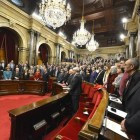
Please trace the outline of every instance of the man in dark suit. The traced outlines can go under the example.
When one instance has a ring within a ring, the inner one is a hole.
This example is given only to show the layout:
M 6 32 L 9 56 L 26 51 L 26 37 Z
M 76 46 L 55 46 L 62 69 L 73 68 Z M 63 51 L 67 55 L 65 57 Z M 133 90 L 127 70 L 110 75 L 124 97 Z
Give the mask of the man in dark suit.
M 65 68 L 65 71 L 63 80 L 60 82 L 65 83 L 66 83 L 67 79 L 68 81 L 69 73 L 67 68 Z
M 1 63 L 1 64 L 3 68 L 3 70 L 5 70 L 7 66 L 7 65 L 4 61 L 3 59 Z
M 3 68 L 0 62 L 0 80 L 2 78 L 3 72 Z
M 71 85 L 71 81 L 73 77 L 73 70 L 71 68 L 69 71 L 69 76 L 66 82 L 67 83 L 65 84 L 70 86 Z
M 103 69 L 104 67 L 102 65 L 98 67 L 99 71 L 99 72 L 96 78 L 95 83 L 100 84 L 98 85 L 103 85 L 103 78 L 105 71 Z
M 125 73 L 126 71 L 129 75 L 129 79 L 127 83 L 126 84 L 126 88 L 124 89 L 123 96 L 123 101 L 122 101 L 127 113 L 127 115 L 125 119 L 121 122 L 121 126 L 122 130 L 123 131 L 129 134 L 134 136 L 135 138 L 135 140 L 140 140 L 140 107 L 140 74 L 137 70 L 139 67 L 139 61 L 133 57 L 125 62 Z
M 62 68 L 59 74 L 57 79 L 58 81 L 59 82 L 63 81 L 64 75 L 64 70 Z
M 80 74 L 79 73 L 79 69 L 80 68 L 76 67 L 74 68 L 73 69 L 73 73 L 74 75 L 71 81 L 70 89 L 68 94 L 72 95 L 71 96 L 73 110 L 72 111 L 72 116 L 74 116 L 77 111 L 79 107 L 79 101 L 80 95 L 82 91 L 81 85 L 82 83 L 82 78 Z
M 58 76 L 60 72 L 57 66 L 54 71 L 54 76 L 57 77 L 58 77 Z
M 46 82 L 45 91 L 46 94 L 48 91 L 48 85 L 49 79 L 49 75 L 46 68 L 44 69 L 44 73 L 42 77 L 42 80 Z
M 90 83 L 93 83 L 94 85 L 94 81 L 96 80 L 97 75 L 96 68 L 94 67 L 92 67 L 92 72 L 90 78 Z
M 21 73 L 19 72 L 19 68 L 16 68 L 16 71 L 13 72 L 13 77 L 14 79 L 19 80 L 21 77 Z
M 54 71 L 52 67 L 53 66 L 50 66 L 49 73 L 49 74 L 52 78 L 54 74 Z

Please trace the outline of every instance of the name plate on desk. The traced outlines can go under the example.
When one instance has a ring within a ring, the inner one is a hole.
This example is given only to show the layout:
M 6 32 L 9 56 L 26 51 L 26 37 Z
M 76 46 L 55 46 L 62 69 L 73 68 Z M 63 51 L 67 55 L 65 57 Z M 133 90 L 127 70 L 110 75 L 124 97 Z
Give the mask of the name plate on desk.
M 123 104 L 122 103 L 119 98 L 114 97 L 110 96 L 109 95 L 109 100 L 119 104 Z
M 106 117 L 104 120 L 103 126 L 107 128 L 108 129 L 109 129 L 114 132 L 123 137 L 127 139 L 129 139 L 125 132 L 121 131 L 121 125 L 114 122 L 108 119 L 106 121 Z
M 116 112 L 112 111 L 111 108 L 113 107 L 109 106 L 108 106 L 107 110 L 109 111 L 107 112 L 110 112 L 114 114 L 123 118 L 125 118 L 127 114 L 127 113 L 122 111 L 115 108 L 116 110 Z

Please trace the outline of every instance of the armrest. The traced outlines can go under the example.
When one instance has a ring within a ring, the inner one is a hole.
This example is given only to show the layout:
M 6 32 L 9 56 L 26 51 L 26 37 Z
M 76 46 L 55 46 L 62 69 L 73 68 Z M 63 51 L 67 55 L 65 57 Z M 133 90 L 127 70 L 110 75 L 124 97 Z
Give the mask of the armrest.
M 88 108 L 84 108 L 83 111 L 85 112 L 86 111 L 90 114 L 91 113 L 93 109 Z
M 80 123 L 84 125 L 87 120 L 84 119 L 79 117 L 75 117 L 74 122 L 76 123 Z
M 89 108 L 93 108 L 95 104 L 91 102 L 87 102 L 86 101 L 85 106 L 89 106 Z
M 57 135 L 54 140 L 71 140 L 71 139 L 65 136 Z

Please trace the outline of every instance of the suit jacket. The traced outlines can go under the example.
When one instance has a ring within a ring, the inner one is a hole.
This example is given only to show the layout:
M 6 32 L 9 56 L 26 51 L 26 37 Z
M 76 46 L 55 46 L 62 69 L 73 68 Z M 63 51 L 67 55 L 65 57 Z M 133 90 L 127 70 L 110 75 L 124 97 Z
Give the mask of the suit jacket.
M 0 66 L 0 77 L 0 79 L 3 74 L 3 71 L 2 72 L 1 70 L 3 70 L 3 68 L 4 67 Z
M 17 77 L 20 79 L 21 77 L 21 73 L 20 72 L 16 73 L 14 70 L 13 75 L 14 80 L 16 76 Z
M 64 81 L 65 84 L 67 80 L 68 80 L 69 74 L 68 72 L 64 74 L 64 77 L 62 81 Z
M 99 72 L 96 78 L 96 81 L 94 81 L 100 85 L 103 85 L 103 77 L 105 72 L 104 69 L 101 73 Z
M 26 76 L 24 72 L 23 74 L 23 80 L 29 80 L 30 74 L 28 72 Z
M 72 77 L 73 79 L 73 73 L 71 76 L 70 74 L 66 82 L 66 84 L 67 82 L 69 86 L 71 83 Z
M 80 95 L 82 92 L 82 86 L 81 88 L 82 82 L 82 78 L 80 74 L 76 74 L 76 76 L 75 74 L 73 78 L 72 78 L 70 87 L 69 94 L 73 96 L 73 95 L 80 96 Z
M 49 82 L 49 74 L 48 73 L 44 73 L 42 77 L 42 80 L 48 82 Z
M 53 69 L 49 69 L 49 74 L 52 78 L 53 77 L 54 71 Z
M 97 75 L 97 72 L 95 70 L 92 74 L 91 72 L 90 83 L 94 83 L 96 79 Z
M 9 79 L 11 79 L 12 75 L 12 72 L 10 70 L 7 74 L 7 71 L 4 71 L 3 75 L 4 73 L 4 80 Z
M 59 73 L 57 80 L 61 82 L 62 81 L 64 77 L 64 73 Z
M 3 69 L 4 71 L 7 65 L 4 61 L 4 65 Z M 2 65 L 3 67 L 3 63 L 1 63 Z
M 124 93 L 123 100 L 123 105 L 125 106 L 127 114 L 125 123 L 125 127 L 128 133 L 132 135 L 135 135 L 136 139 L 137 140 L 139 140 L 140 138 L 140 133 L 139 135 L 140 131 L 140 74 L 137 70 L 129 79 L 129 82 L 126 89 L 125 88 L 123 95 Z

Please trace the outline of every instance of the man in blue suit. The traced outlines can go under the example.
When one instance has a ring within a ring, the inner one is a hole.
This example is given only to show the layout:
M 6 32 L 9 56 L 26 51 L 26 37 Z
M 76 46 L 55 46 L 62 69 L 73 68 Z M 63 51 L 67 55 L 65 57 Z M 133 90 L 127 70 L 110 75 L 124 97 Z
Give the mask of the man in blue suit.
M 7 66 L 6 71 L 4 71 L 3 75 L 4 73 L 4 80 L 11 80 L 12 75 L 12 71 L 11 73 L 9 66 L 8 68 Z
M 93 85 L 95 81 L 97 76 L 96 68 L 94 67 L 92 67 L 92 72 L 90 78 L 90 83 L 93 83 Z

